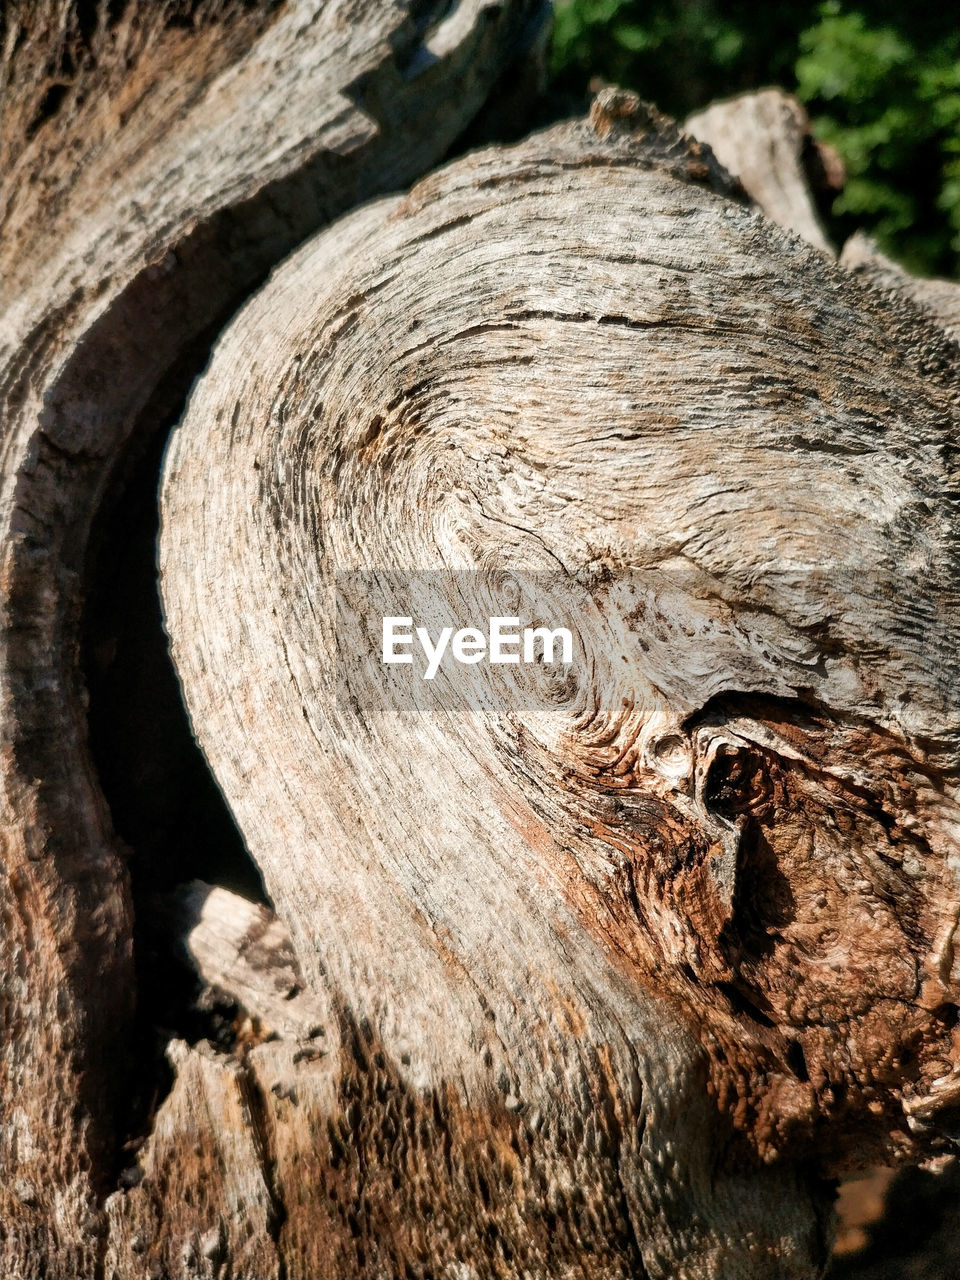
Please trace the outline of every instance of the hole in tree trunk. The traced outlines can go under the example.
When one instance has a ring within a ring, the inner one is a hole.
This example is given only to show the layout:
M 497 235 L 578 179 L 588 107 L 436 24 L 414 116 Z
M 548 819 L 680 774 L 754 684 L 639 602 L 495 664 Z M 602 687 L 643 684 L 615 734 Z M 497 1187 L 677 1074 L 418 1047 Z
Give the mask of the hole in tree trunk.
M 119 1153 L 120 1167 L 131 1162 L 130 1153 L 149 1130 L 157 1106 L 169 1090 L 172 1076 L 163 1051 L 172 1036 L 223 1043 L 232 1016 L 228 1008 L 198 1007 L 199 981 L 176 957 L 174 939 L 164 934 L 156 907 L 158 896 L 184 881 L 201 879 L 266 903 L 264 885 L 192 733 L 163 628 L 156 560 L 156 541 L 159 524 L 157 486 L 167 430 L 159 430 L 147 442 L 132 446 L 118 465 L 92 530 L 83 596 L 82 667 L 89 697 L 88 719 L 91 754 L 117 833 L 127 846 L 134 910 L 134 954 L 138 988 L 137 1024 L 128 1097 L 118 1101 L 118 1129 L 126 1138 L 126 1150 Z M 182 369 L 175 378 L 182 396 L 186 377 Z
M 89 697 L 90 747 L 118 834 L 130 847 L 135 894 L 163 891 L 182 881 L 198 878 L 222 885 L 245 896 L 266 901 L 263 883 L 192 733 L 163 628 L 156 561 L 158 525 L 157 484 L 165 437 L 160 434 L 121 481 L 113 501 L 107 502 L 94 532 L 92 567 L 87 586 L 84 634 L 84 665 Z

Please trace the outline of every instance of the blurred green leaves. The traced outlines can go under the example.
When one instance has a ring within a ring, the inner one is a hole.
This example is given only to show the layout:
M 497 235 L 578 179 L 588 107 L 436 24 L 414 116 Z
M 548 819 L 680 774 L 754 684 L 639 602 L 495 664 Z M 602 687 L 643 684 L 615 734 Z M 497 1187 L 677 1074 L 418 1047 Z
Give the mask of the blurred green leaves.
M 884 246 L 914 271 L 949 269 L 950 251 L 960 249 L 960 38 L 939 42 L 922 51 L 892 26 L 871 26 L 859 10 L 845 11 L 837 0 L 820 7 L 819 21 L 799 34 L 800 55 L 795 65 L 797 95 L 810 107 L 816 136 L 834 145 L 847 163 L 848 183 L 834 204 L 833 215 L 868 227 Z M 940 228 L 920 200 L 931 201 L 944 220 Z M 923 175 L 916 173 L 921 163 L 933 172 Z
M 847 166 L 848 182 L 832 208 L 830 230 L 838 243 L 859 226 L 877 238 L 886 252 L 919 273 L 956 274 L 960 239 L 960 26 L 948 8 L 908 7 L 895 0 L 830 0 L 820 6 L 794 2 L 765 6 L 742 0 L 557 0 L 551 64 L 556 88 L 582 98 L 592 76 L 631 87 L 680 118 L 714 99 L 777 83 L 806 102 L 818 138 L 835 146 Z

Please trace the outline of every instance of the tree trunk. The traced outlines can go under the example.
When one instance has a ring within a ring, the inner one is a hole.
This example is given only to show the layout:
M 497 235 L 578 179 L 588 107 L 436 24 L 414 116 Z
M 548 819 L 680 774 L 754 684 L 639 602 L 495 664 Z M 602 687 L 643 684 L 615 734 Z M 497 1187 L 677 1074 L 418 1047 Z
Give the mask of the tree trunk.
M 468 0 L 444 20 L 440 4 L 386 6 L 366 0 L 266 2 L 192 0 L 96 5 L 46 0 L 4 8 L 0 378 L 0 544 L 2 548 L 2 848 L 3 1093 L 0 1132 L 2 1272 L 13 1277 L 101 1275 L 109 1248 L 103 1199 L 117 1184 L 127 1099 L 135 1082 L 132 1048 L 136 997 L 130 888 L 125 861 L 92 767 L 79 651 L 91 588 L 91 524 L 117 482 L 175 416 L 219 326 L 278 260 L 315 228 L 373 194 L 402 186 L 436 162 L 478 111 L 492 84 L 529 40 L 541 5 L 518 0 Z M 224 1230 L 234 1273 L 243 1272 L 246 1224 L 228 1213 Z M 247 1273 L 268 1275 L 275 1249 L 268 1231 Z
M 693 135 L 710 146 L 721 163 L 742 182 L 745 189 L 775 223 L 794 232 L 825 252 L 833 253 L 816 209 L 815 190 L 834 192 L 842 188 L 844 177 L 843 163 L 833 149 L 813 138 L 807 113 L 799 101 L 773 87 L 717 103 L 688 117 L 685 127 Z
M 276 1186 L 339 1184 L 323 1236 L 333 1255 L 294 1254 L 307 1274 L 431 1274 L 451 1255 L 485 1273 L 687 1276 L 814 1275 L 824 1259 L 815 1182 L 864 1160 L 928 1155 L 949 1145 L 936 1115 L 953 1097 L 954 790 L 953 563 L 948 550 L 954 351 L 939 333 L 735 202 L 708 154 L 627 95 L 607 94 L 588 125 L 560 126 L 513 150 L 482 152 L 344 220 L 295 255 L 225 333 L 169 450 L 162 499 L 161 580 L 175 659 L 196 730 L 315 992 L 329 1001 L 324 1058 L 293 1085 L 265 1077 L 260 1093 L 297 1096 L 295 1123 L 270 1106 Z M 506 613 L 574 626 L 577 654 L 559 685 L 534 675 L 471 682 L 451 667 L 436 687 L 382 675 L 379 621 L 408 614 L 433 629 Z M 303 1144 L 290 1131 L 323 1132 L 334 1111 L 342 1138 Z M 283 1229 L 303 1240 L 299 1209 Z
M 92 588 L 90 523 L 111 499 L 109 482 L 177 415 L 218 327 L 284 253 L 348 206 L 407 181 L 439 157 L 527 36 L 523 4 L 463 5 L 429 32 L 381 5 L 197 6 L 187 35 L 157 5 L 88 31 L 67 92 L 25 111 L 6 170 L 24 176 L 6 212 L 3 360 L 4 1103 L 5 1274 L 139 1276 L 816 1277 L 829 1248 L 831 1178 L 870 1160 L 920 1159 L 948 1150 L 957 1097 L 956 347 L 910 300 L 871 287 L 779 230 L 746 201 L 709 152 L 629 94 L 606 91 L 589 119 L 489 149 L 360 208 L 300 247 L 253 296 L 217 342 L 163 468 L 161 554 L 165 625 L 195 732 L 258 868 L 273 908 L 193 881 L 149 902 L 153 929 L 176 940 L 203 987 L 191 997 L 224 1036 L 167 1037 L 172 1078 L 139 1149 L 121 1150 L 134 1018 L 133 920 L 123 857 L 87 745 L 79 622 Z M 449 657 L 432 679 L 380 662 L 384 616 L 409 617 L 435 635 L 497 616 L 571 631 L 570 661 L 466 666 Z M 58 7 L 25 9 L 19 42 L 7 36 L 8 92 L 54 46 Z M 68 145 L 95 137 L 84 111 L 120 132 L 87 158 Z

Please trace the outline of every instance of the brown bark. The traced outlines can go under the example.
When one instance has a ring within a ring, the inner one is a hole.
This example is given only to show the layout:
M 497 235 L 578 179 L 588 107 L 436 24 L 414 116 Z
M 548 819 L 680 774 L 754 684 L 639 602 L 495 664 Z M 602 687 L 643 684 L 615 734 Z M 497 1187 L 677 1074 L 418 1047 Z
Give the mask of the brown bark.
M 340 213 L 408 182 L 440 158 L 535 26 L 538 6 L 518 2 L 404 10 L 367 3 L 64 5 L 12 8 L 4 36 L 3 322 L 0 331 L 2 622 L 3 1069 L 0 1123 L 2 1266 L 9 1276 L 485 1276 L 812 1277 L 827 1255 L 829 1178 L 867 1158 L 920 1158 L 951 1147 L 943 1111 L 955 1102 L 956 748 L 954 480 L 956 348 L 912 306 L 866 287 L 747 208 L 710 153 L 628 94 L 606 93 L 587 121 L 474 155 L 352 213 L 301 248 L 259 289 L 277 260 Z M 172 1082 L 139 1149 L 120 1150 L 135 996 L 130 881 L 90 755 L 79 650 L 93 520 L 131 460 L 174 418 L 218 328 L 249 294 L 194 392 L 165 469 L 163 555 L 166 619 L 195 729 L 277 910 L 195 884 L 150 905 L 158 929 L 179 939 L 222 1036 L 168 1039 Z M 370 662 L 333 663 L 335 602 L 353 627 L 392 579 L 413 569 L 496 572 L 492 590 L 546 571 L 576 585 L 578 664 L 562 681 L 472 688 L 471 701 L 391 706 Z
M 103 1197 L 116 1185 L 121 1101 L 131 1086 L 127 1056 L 135 1000 L 129 887 L 123 855 L 90 763 L 78 649 L 90 526 L 112 478 L 175 412 L 211 338 L 235 304 L 306 234 L 370 195 L 408 182 L 438 159 L 471 118 L 512 56 L 538 5 L 471 2 L 443 21 L 436 6 L 394 7 L 357 0 L 276 4 L 206 0 L 116 5 L 44 0 L 4 8 L 0 373 L 0 542 L 2 546 L 2 852 L 3 1091 L 0 1124 L 2 1272 L 13 1277 L 102 1275 L 107 1244 Z

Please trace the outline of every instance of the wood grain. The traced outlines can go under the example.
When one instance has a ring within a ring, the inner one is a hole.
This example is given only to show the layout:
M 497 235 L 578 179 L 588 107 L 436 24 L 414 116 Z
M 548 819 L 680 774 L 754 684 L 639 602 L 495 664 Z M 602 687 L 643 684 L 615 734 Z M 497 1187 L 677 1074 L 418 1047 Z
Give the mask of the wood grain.
M 289 932 L 306 978 L 338 1011 L 327 1067 L 339 1081 L 332 1126 L 348 1116 L 347 1157 L 314 1147 L 309 1182 L 318 1205 L 340 1158 L 353 1172 L 330 1217 L 339 1274 L 432 1274 L 452 1259 L 490 1275 L 815 1276 L 826 1253 L 823 1178 L 871 1159 L 916 1158 L 950 1146 L 937 1114 L 954 1096 L 957 762 L 955 489 L 956 349 L 913 308 L 876 293 L 742 203 L 711 155 L 629 94 L 607 91 L 586 122 L 554 128 L 512 149 L 482 151 L 348 217 L 293 256 L 228 329 L 168 452 L 163 492 L 162 577 L 168 628 L 195 729 Z M 386 600 L 392 572 L 467 574 L 482 570 L 518 579 L 549 569 L 585 590 L 577 664 L 562 685 L 492 686 L 480 710 L 452 682 L 431 716 L 376 702 L 375 664 L 337 660 L 336 607 L 358 574 Z M 378 1209 L 397 1162 L 389 1254 L 356 1251 L 387 1231 Z M 467 1133 L 479 1135 L 487 1190 L 479 1184 Z
M 857 232 L 844 244 L 840 260 L 842 265 L 857 275 L 859 279 L 881 290 L 891 290 L 901 293 L 915 303 L 955 341 L 960 341 L 960 284 L 954 280 L 914 277 L 880 251 L 876 242 L 861 232 Z
M 0 899 L 4 986 L 0 1123 L 0 1271 L 16 1277 L 100 1275 L 105 1264 L 103 1197 L 115 1188 L 119 1117 L 130 1089 L 130 1035 L 135 997 L 130 894 L 124 859 L 91 763 L 78 654 L 91 525 L 126 466 L 175 416 L 219 326 L 279 259 L 316 228 L 373 194 L 404 185 L 437 161 L 473 117 L 543 11 L 538 3 L 469 0 L 445 18 L 441 4 L 374 4 L 364 0 L 152 0 L 123 4 L 44 0 L 5 6 L 0 71 L 3 94 L 0 230 L 0 645 L 3 881 Z
M 800 102 L 780 89 L 769 88 L 717 102 L 687 118 L 684 128 L 710 147 L 723 165 L 740 180 L 748 193 L 776 224 L 793 231 L 824 252 L 833 253 L 817 210 L 811 177 L 815 175 L 821 184 L 836 190 L 843 186 L 843 164 L 832 149 L 814 139 L 807 114 Z

